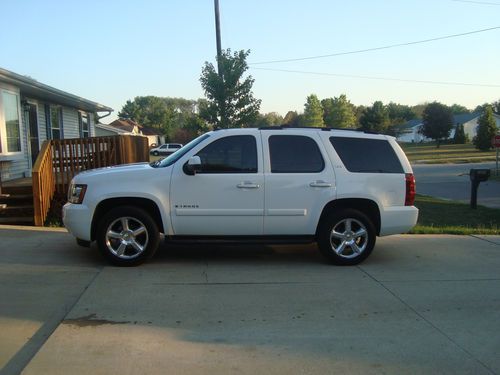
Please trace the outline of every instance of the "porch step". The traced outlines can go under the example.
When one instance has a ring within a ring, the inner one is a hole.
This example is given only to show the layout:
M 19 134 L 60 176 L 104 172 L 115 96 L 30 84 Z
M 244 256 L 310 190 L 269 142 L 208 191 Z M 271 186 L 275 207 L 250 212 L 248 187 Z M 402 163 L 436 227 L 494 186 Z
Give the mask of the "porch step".
M 33 216 L 20 216 L 18 217 L 0 217 L 0 224 L 11 225 L 34 225 L 34 221 Z
M 33 195 L 31 194 L 0 194 L 0 204 L 9 204 L 7 205 L 16 204 L 21 204 L 21 203 L 33 205 Z
M 33 216 L 34 210 L 33 205 L 0 205 L 0 217 L 18 217 L 31 216 L 33 221 Z
M 11 195 L 28 195 L 33 194 L 33 191 L 32 186 L 2 186 L 1 191 L 3 196 L 7 194 Z

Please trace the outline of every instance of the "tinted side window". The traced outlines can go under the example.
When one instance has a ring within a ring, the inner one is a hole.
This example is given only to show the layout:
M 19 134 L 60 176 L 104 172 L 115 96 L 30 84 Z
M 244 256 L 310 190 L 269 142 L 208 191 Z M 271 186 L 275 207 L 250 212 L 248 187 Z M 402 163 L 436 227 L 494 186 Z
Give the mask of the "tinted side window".
M 230 136 L 219 139 L 213 142 L 204 148 L 197 154 L 201 160 L 201 173 L 257 173 L 257 150 L 255 137 L 248 135 Z
M 395 152 L 389 142 L 385 140 L 341 137 L 330 137 L 330 141 L 344 164 L 348 171 L 362 173 L 404 173 L 402 166 Z
M 274 135 L 269 137 L 269 141 L 271 168 L 271 173 L 314 173 L 321 172 L 325 166 L 323 158 L 316 142 L 311 138 L 306 136 L 288 135 Z

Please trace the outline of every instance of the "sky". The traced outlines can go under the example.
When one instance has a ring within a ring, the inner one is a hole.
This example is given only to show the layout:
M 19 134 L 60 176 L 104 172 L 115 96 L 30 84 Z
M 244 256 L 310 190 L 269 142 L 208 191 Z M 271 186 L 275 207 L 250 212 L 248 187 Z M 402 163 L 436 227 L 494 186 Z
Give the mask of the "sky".
M 434 101 L 450 104 L 458 103 L 473 109 L 476 105 L 500 100 L 500 29 L 430 42 L 344 55 L 290 62 L 255 64 L 262 62 L 334 54 L 430 39 L 500 26 L 500 0 L 343 0 L 219 0 L 221 20 L 222 48 L 250 50 L 248 73 L 255 79 L 253 90 L 255 97 L 262 100 L 261 113 L 277 112 L 284 116 L 289 110 L 302 111 L 307 96 L 314 93 L 321 99 L 345 94 L 354 105 L 370 105 L 376 100 L 412 105 Z M 0 33 L 0 67 L 31 77 L 43 83 L 114 108 L 114 114 L 105 120 L 113 120 L 126 101 L 142 95 L 151 95 L 197 99 L 204 96 L 199 80 L 204 61 L 215 63 L 216 48 L 213 0 L 84 0 L 32 0 L 14 1 L 0 0 L 4 33 Z M 425 81 L 472 84 L 460 85 L 406 81 Z

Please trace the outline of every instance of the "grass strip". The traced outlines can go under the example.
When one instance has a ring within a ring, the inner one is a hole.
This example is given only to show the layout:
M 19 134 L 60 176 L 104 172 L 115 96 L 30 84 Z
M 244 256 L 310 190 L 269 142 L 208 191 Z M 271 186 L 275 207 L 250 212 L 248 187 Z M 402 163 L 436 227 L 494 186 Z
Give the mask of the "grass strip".
M 419 218 L 417 224 L 410 233 L 419 234 L 449 234 L 464 235 L 475 234 L 500 235 L 500 209 L 495 209 L 482 206 L 478 206 L 477 209 L 471 209 L 469 205 L 457 201 L 447 200 L 421 195 L 417 195 L 415 205 L 419 210 Z

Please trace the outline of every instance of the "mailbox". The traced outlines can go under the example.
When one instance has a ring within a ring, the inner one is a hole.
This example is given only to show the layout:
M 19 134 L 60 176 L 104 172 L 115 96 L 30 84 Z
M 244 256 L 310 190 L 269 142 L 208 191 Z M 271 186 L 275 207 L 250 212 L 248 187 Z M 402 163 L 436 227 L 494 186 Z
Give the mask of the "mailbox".
M 488 169 L 470 169 L 470 180 L 473 182 L 482 182 L 487 181 L 490 176 L 490 170 Z
M 477 208 L 477 193 L 480 182 L 487 181 L 490 176 L 490 169 L 470 169 L 470 174 L 469 172 L 471 184 L 471 194 L 470 205 L 473 209 Z

